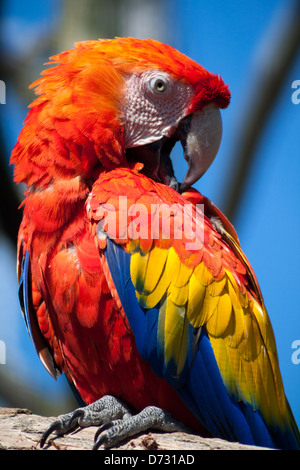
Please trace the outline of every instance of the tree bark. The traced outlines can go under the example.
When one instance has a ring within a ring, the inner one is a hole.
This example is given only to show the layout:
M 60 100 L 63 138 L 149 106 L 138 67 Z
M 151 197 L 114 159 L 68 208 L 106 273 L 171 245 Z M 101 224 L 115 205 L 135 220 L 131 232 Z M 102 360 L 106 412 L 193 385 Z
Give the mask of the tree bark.
M 0 408 L 0 450 L 41 450 L 39 443 L 42 434 L 55 419 L 52 417 L 46 417 L 33 414 L 28 409 L 10 408 Z M 211 438 L 203 438 L 199 436 L 180 432 L 170 433 L 166 433 L 148 432 L 122 443 L 119 447 L 110 450 L 124 450 L 173 451 L 180 450 L 192 452 L 198 450 L 252 450 L 263 449 L 252 446 L 247 446 L 237 443 L 232 443 L 221 439 Z M 53 435 L 45 444 L 44 449 L 51 450 L 91 450 L 93 445 L 95 432 L 97 428 L 91 427 L 82 429 L 60 437 Z

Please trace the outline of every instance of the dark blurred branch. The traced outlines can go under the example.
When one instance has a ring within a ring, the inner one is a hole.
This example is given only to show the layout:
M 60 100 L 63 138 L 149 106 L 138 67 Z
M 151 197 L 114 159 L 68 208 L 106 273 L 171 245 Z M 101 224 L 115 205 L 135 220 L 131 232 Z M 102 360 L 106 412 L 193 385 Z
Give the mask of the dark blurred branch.
M 224 203 L 223 210 L 230 220 L 234 220 L 242 194 L 245 189 L 247 180 L 254 158 L 257 145 L 266 125 L 269 116 L 272 110 L 300 46 L 300 0 L 284 3 L 283 17 L 276 24 L 267 40 L 269 45 L 264 52 L 263 60 L 258 64 L 254 85 L 249 91 L 249 83 L 247 83 L 247 93 L 249 100 L 242 108 L 242 116 L 238 116 L 238 124 L 236 130 L 237 139 L 233 151 L 232 159 L 233 163 L 230 179 L 227 183 L 227 198 Z M 266 44 L 264 42 L 261 46 L 265 48 Z
M 22 212 L 18 208 L 20 201 L 14 184 L 8 170 L 8 165 L 6 165 L 7 157 L 3 151 L 4 146 L 3 143 L 2 132 L 0 128 L 0 227 L 15 247 L 16 246 L 18 229 L 21 221 Z
M 12 241 L 14 245 L 16 244 L 18 229 L 20 223 L 21 217 L 20 211 L 17 210 L 20 203 L 16 189 L 8 170 L 8 157 L 6 153 L 6 149 L 4 137 L 3 122 L 0 122 L 0 227 L 8 237 Z M 0 65 L 1 75 L 0 79 L 7 83 L 8 75 L 5 65 L 4 52 L 1 44 L 0 55 Z M 2 20 L 3 10 L 3 2 L 0 2 L 0 23 Z M 1 104 L 0 106 L 6 106 L 5 104 Z

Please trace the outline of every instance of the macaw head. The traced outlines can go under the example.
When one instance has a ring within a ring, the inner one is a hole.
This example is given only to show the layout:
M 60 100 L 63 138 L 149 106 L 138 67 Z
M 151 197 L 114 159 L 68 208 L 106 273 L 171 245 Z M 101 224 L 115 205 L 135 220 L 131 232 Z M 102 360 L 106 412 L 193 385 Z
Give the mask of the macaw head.
M 183 193 L 202 176 L 214 160 L 219 148 L 222 132 L 220 109 L 228 106 L 231 93 L 220 77 L 209 72 L 191 59 L 169 46 L 153 40 L 141 40 L 130 38 L 117 38 L 94 41 L 87 41 L 76 44 L 74 49 L 61 53 L 51 59 L 57 65 L 46 70 L 41 78 L 33 84 L 39 97 L 33 102 L 24 130 L 14 151 L 12 159 L 16 166 L 16 179 L 38 185 L 42 179 L 34 175 L 34 168 L 28 172 L 28 165 L 34 160 L 35 166 L 39 165 L 39 153 L 43 159 L 43 169 L 49 173 L 48 181 L 59 171 L 91 178 L 96 168 L 112 169 L 113 167 L 138 162 L 143 164 L 143 172 L 152 179 L 171 186 Z M 176 182 L 170 157 L 170 152 L 177 141 L 181 142 L 188 168 L 181 184 Z M 19 164 L 23 160 L 26 171 Z

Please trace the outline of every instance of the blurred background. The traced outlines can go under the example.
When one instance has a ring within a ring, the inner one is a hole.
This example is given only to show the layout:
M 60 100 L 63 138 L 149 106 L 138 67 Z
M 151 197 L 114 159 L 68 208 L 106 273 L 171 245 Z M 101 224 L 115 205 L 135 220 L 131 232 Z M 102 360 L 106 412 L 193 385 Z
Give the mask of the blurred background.
M 54 415 L 68 411 L 77 405 L 63 376 L 56 382 L 49 376 L 37 357 L 26 330 L 18 304 L 16 269 L 16 237 L 21 214 L 17 210 L 24 188 L 16 188 L 12 181 L 13 168 L 9 167 L 9 157 L 34 94 L 27 86 L 40 75 L 49 56 L 72 47 L 76 41 L 118 36 L 150 37 L 169 43 L 197 61 L 212 72 L 220 74 L 232 90 L 231 106 L 223 112 L 223 140 L 216 160 L 205 176 L 195 186 L 225 212 L 236 227 L 243 248 L 257 275 L 276 336 L 281 369 L 287 395 L 297 421 L 300 426 L 300 354 L 293 347 L 300 341 L 299 282 L 300 253 L 299 246 L 300 221 L 299 214 L 300 192 L 299 188 L 300 162 L 300 105 L 292 103 L 292 82 L 300 79 L 300 0 L 249 0 L 243 3 L 236 0 L 110 0 L 1 0 L 0 7 L 1 80 L 5 83 L 5 101 L 1 95 L 0 114 L 0 372 L 0 406 L 26 407 L 39 414 Z M 172 158 L 177 176 L 184 174 L 186 168 L 180 150 L 176 148 Z

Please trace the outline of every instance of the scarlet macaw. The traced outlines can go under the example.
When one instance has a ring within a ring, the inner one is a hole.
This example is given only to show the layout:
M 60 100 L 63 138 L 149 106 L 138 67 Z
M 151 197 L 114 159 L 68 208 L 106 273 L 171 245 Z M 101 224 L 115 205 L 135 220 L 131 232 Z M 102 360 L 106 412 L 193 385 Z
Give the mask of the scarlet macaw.
M 21 307 L 38 354 L 52 377 L 63 371 L 85 406 L 58 419 L 43 435 L 42 445 L 51 432 L 63 433 L 77 426 L 100 424 L 96 446 L 111 446 L 125 437 L 151 427 L 170 431 L 186 427 L 203 434 L 267 447 L 300 448 L 299 432 L 284 393 L 273 332 L 255 275 L 241 248 L 234 228 L 214 204 L 191 187 L 206 171 L 217 154 L 222 134 L 220 110 L 229 106 L 230 93 L 223 80 L 171 47 L 152 40 L 119 38 L 112 40 L 86 41 L 52 58 L 52 65 L 33 86 L 38 96 L 33 103 L 12 154 L 11 162 L 15 165 L 15 182 L 28 185 L 18 240 L 18 269 Z M 181 184 L 175 178 L 170 157 L 172 146 L 181 140 L 188 169 Z

